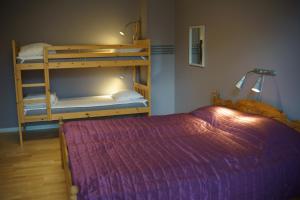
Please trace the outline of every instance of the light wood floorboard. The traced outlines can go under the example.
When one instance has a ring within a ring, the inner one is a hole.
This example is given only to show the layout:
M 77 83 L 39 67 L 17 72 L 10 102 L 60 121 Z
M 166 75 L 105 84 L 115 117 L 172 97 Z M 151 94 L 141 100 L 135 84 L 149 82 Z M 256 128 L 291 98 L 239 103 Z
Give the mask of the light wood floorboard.
M 28 133 L 24 143 L 23 149 L 20 148 L 18 144 L 18 135 L 13 133 L 5 134 L 0 134 L 0 199 L 7 200 L 41 200 L 39 199 L 48 200 L 65 200 L 67 199 L 64 173 L 61 167 L 60 153 L 59 140 L 57 134 L 57 130 L 45 133 L 37 132 Z

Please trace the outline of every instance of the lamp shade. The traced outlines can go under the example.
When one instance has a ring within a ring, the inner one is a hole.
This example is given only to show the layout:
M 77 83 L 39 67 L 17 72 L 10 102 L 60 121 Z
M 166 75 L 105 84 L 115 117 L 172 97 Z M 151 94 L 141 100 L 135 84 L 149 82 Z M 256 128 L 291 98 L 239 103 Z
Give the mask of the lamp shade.
M 235 86 L 239 89 L 241 89 L 243 86 L 245 82 L 246 76 L 245 74 L 236 84 Z
M 120 31 L 120 33 L 119 31 L 120 35 L 125 36 L 126 35 L 124 31 Z
M 254 86 L 251 90 L 257 93 L 260 93 L 262 91 L 263 81 L 263 76 L 260 76 L 257 80 Z

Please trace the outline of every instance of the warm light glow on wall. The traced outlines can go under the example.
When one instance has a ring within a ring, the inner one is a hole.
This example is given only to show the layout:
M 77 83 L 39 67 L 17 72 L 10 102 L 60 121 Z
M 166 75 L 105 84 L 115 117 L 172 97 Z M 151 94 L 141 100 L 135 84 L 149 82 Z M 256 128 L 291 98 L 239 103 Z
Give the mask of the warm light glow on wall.
M 120 44 L 122 43 L 122 39 L 121 37 L 117 37 L 117 34 L 116 36 L 112 35 L 104 35 L 103 37 L 102 35 L 100 39 L 99 37 L 98 44 Z M 102 40 L 105 38 L 105 41 Z
M 106 93 L 104 94 L 110 95 L 120 91 L 126 88 L 126 86 L 123 80 L 118 77 L 112 77 L 111 79 L 107 81 L 105 86 L 101 85 L 103 86 L 100 86 L 105 88 L 104 92 L 102 89 L 101 93 Z

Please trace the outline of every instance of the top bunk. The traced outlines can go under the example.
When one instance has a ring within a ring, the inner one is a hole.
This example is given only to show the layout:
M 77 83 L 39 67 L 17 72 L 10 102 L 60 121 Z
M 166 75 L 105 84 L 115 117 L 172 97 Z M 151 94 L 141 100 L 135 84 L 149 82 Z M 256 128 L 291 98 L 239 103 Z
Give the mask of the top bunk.
M 12 46 L 14 63 L 16 68 L 22 70 L 32 70 L 48 68 L 49 69 L 83 68 L 108 67 L 146 66 L 150 66 L 150 40 L 137 40 L 133 41 L 133 44 L 119 45 L 51 45 L 44 43 L 36 43 L 27 45 L 22 47 L 18 47 L 16 41 L 12 40 Z

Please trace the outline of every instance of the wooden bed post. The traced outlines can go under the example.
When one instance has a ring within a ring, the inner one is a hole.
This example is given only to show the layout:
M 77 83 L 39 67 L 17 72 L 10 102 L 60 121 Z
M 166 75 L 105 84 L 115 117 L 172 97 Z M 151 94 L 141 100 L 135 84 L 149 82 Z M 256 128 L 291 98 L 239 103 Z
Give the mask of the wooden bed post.
M 147 69 L 148 67 L 147 74 L 147 79 L 148 95 L 148 100 L 150 109 L 148 113 L 148 116 L 151 116 L 151 110 L 152 106 L 151 99 L 151 49 L 150 40 L 147 40 L 148 46 L 149 47 L 148 50 L 148 64 Z
M 19 121 L 18 125 L 19 133 L 19 143 L 22 149 L 23 146 L 23 127 L 21 123 Z
M 70 195 L 69 193 L 70 197 L 70 200 L 77 200 L 78 187 L 77 186 L 73 186 L 73 184 L 70 188 Z
M 69 165 L 69 161 L 67 147 L 65 137 L 63 131 L 63 120 L 61 117 L 59 120 L 59 133 L 61 152 L 61 158 L 62 168 L 64 169 L 65 177 L 66 187 L 68 198 L 68 199 L 73 200 L 77 200 L 77 194 L 79 191 L 78 187 L 77 186 L 72 184 L 72 176 L 71 171 Z
M 215 90 L 217 91 L 213 91 L 211 95 L 211 104 L 217 106 L 223 106 L 231 108 L 234 108 L 234 103 L 230 100 L 223 100 L 220 96 L 220 95 L 219 91 Z
M 64 160 L 63 156 L 64 158 L 63 151 L 64 149 L 62 148 L 64 148 L 62 135 L 63 133 L 63 121 L 61 118 L 59 121 L 59 136 L 60 140 L 61 156 L 61 166 L 64 170 Z
M 23 98 L 22 88 L 21 79 L 22 79 L 21 74 L 21 70 L 17 69 L 16 62 L 17 47 L 16 42 L 15 40 L 12 40 L 12 44 L 13 60 L 14 69 L 15 85 L 16 100 L 17 110 L 18 121 L 19 143 L 22 148 L 23 146 L 23 128 L 22 123 L 23 117 L 23 113 L 21 112 L 23 108 L 23 102 L 22 104 Z

